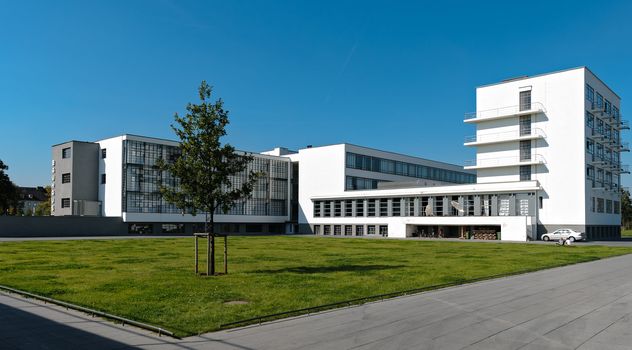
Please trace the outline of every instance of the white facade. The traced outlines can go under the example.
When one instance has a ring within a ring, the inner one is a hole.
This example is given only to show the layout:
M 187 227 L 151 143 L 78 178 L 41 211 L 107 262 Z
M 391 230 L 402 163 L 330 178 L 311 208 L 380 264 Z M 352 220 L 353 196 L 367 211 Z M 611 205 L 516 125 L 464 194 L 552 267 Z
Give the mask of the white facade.
M 394 193 L 386 189 L 359 192 L 345 191 L 339 181 L 343 165 L 333 171 L 324 171 L 321 164 L 306 167 L 306 177 L 318 175 L 306 185 L 309 189 L 301 189 L 301 205 L 312 230 L 327 234 L 355 234 L 356 227 L 364 225 L 358 232 L 370 229 L 377 233 L 378 228 L 392 237 L 407 237 L 419 227 L 454 233 L 454 226 L 459 227 L 459 232 L 494 227 L 501 231 L 500 239 L 522 241 L 536 238 L 543 233 L 562 227 L 573 228 L 587 233 L 589 238 L 618 238 L 620 223 L 620 174 L 628 172 L 620 163 L 620 152 L 628 150 L 627 144 L 621 144 L 620 131 L 627 128 L 627 123 L 620 119 L 620 98 L 587 68 L 582 67 L 538 76 L 519 78 L 476 88 L 476 112 L 467 114 L 464 122 L 476 126 L 476 135 L 465 139 L 465 146 L 477 148 L 476 158 L 464 167 L 477 173 L 477 185 L 470 189 L 463 186 L 438 187 L 432 190 L 411 185 Z M 340 153 L 333 150 L 322 151 L 323 161 L 343 163 Z M 427 215 L 420 203 L 436 211 Z M 376 212 L 367 216 L 367 204 Z M 438 202 L 443 206 L 437 215 L 435 206 Z M 379 204 L 382 210 L 381 215 L 376 211 Z M 588 97 L 593 89 L 595 97 Z M 314 203 L 321 206 L 314 211 Z M 344 212 L 349 205 L 354 209 Z

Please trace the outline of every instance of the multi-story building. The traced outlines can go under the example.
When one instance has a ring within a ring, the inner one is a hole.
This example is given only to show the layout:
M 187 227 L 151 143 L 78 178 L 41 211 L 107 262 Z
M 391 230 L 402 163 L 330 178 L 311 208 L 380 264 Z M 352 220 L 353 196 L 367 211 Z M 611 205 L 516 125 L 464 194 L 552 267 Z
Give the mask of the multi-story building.
M 330 187 L 311 196 L 312 207 L 305 205 L 306 220 L 315 234 L 356 235 L 377 233 L 397 237 L 424 235 L 451 237 L 490 237 L 493 232 L 502 240 L 519 240 L 536 239 L 542 234 L 558 228 L 570 228 L 586 233 L 589 238 L 618 238 L 620 234 L 620 175 L 628 172 L 627 166 L 621 165 L 620 152 L 629 151 L 627 144 L 621 142 L 620 131 L 630 127 L 620 117 L 620 98 L 586 67 L 530 77 L 521 77 L 477 88 L 477 111 L 466 115 L 465 123 L 476 125 L 476 136 L 466 138 L 465 146 L 476 147 L 476 158 L 464 168 L 477 171 L 477 184 L 429 187 L 404 183 L 369 191 L 344 191 Z
M 475 136 L 467 137 L 464 146 L 476 148 L 476 158 L 465 167 L 348 144 L 304 148 L 297 151 L 279 148 L 256 155 L 250 167 L 268 174 L 257 184 L 252 198 L 238 203 L 228 213 L 215 216 L 225 232 L 294 232 L 330 235 L 363 235 L 380 234 L 390 237 L 428 236 L 490 238 L 518 241 L 537 239 L 541 234 L 560 228 L 571 228 L 586 233 L 589 239 L 619 238 L 621 217 L 620 176 L 629 172 L 621 162 L 620 153 L 630 150 L 619 134 L 630 126 L 620 116 L 620 98 L 587 68 L 581 67 L 542 75 L 516 78 L 480 87 L 476 91 L 476 112 L 467 114 L 464 122 L 476 127 Z M 160 185 L 177 186 L 177 179 L 155 167 L 158 158 L 169 160 L 178 153 L 177 142 L 131 135 L 125 135 L 91 143 L 73 141 L 53 147 L 53 215 L 97 215 L 123 218 L 131 232 L 192 232 L 194 223 L 203 222 L 203 217 L 184 214 L 161 198 Z
M 161 171 L 157 165 L 158 159 L 171 160 L 178 154 L 177 142 L 168 140 L 132 135 L 124 135 L 93 142 L 69 142 L 53 146 L 53 215 L 87 215 L 111 217 L 121 217 L 128 225 L 130 233 L 181 233 L 201 230 L 205 215 L 193 215 L 183 212 L 163 199 L 160 190 L 161 186 L 178 186 L 178 180 L 165 171 Z M 257 183 L 250 199 L 240 201 L 228 213 L 218 212 L 215 219 L 223 232 L 266 232 L 283 233 L 291 230 L 290 204 L 292 164 L 288 158 L 254 154 L 254 158 L 247 168 L 266 174 Z M 234 182 L 239 182 L 238 177 L 243 175 L 235 175 Z

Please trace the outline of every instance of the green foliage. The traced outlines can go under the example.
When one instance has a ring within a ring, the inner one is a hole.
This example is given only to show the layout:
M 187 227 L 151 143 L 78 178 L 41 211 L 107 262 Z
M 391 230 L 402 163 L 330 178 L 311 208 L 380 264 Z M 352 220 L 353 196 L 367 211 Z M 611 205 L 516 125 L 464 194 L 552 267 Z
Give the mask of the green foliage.
M 177 178 L 177 186 L 181 189 L 177 192 L 174 186 L 163 186 L 160 191 L 167 201 L 173 203 L 184 212 L 189 212 L 194 215 L 201 211 L 207 214 L 208 229 L 213 233 L 214 214 L 218 211 L 227 212 L 236 201 L 249 197 L 259 174 L 249 171 L 248 180 L 240 184 L 231 182 L 231 176 L 246 171 L 248 163 L 252 160 L 252 156 L 248 154 L 238 154 L 230 144 L 222 144 L 221 138 L 226 135 L 226 127 L 229 123 L 228 112 L 224 109 L 222 100 L 210 101 L 212 89 L 204 80 L 199 87 L 200 104 L 190 104 L 186 106 L 187 114 L 183 117 L 175 115 L 176 126 L 171 126 L 180 140 L 180 155 L 174 160 L 158 162 L 161 168 L 168 171 Z
M 623 226 L 627 229 L 632 228 L 632 205 L 629 191 L 626 189 L 621 189 L 621 217 Z
M 50 216 L 51 214 L 51 186 L 47 186 L 45 187 L 46 193 L 46 200 L 38 204 L 35 208 L 33 215 L 38 216 Z
M 32 292 L 165 327 L 181 336 L 216 330 L 222 324 L 257 316 L 287 311 L 368 296 L 454 282 L 465 283 L 474 279 L 502 274 L 517 273 L 593 260 L 632 252 L 632 248 L 580 245 L 561 247 L 555 245 L 417 241 L 361 239 L 341 239 L 318 237 L 261 236 L 257 237 L 232 237 L 228 240 L 232 250 L 232 273 L 214 278 L 199 278 L 192 273 L 192 238 L 160 239 L 3 242 L 0 246 L 0 284 Z M 228 305 L 228 301 L 248 301 L 243 305 Z
M 8 170 L 8 166 L 6 165 L 0 159 L 0 215 L 16 215 L 17 213 L 19 195 L 17 187 L 12 183 L 9 177 L 5 172 L 5 170 Z

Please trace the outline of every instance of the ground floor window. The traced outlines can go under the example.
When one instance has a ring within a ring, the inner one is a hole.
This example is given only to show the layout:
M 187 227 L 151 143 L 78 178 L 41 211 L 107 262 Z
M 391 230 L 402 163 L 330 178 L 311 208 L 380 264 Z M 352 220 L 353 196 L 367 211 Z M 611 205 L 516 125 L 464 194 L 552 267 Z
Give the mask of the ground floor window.
M 364 233 L 364 226 L 359 225 L 357 226 L 356 227 L 356 236 L 362 236 Z
M 367 226 L 367 234 L 372 235 L 374 235 L 376 232 L 375 226 L 371 225 Z
M 326 235 L 330 235 L 331 233 L 331 226 L 327 225 L 324 225 L 323 228 L 323 234 Z
M 353 234 L 352 228 L 354 228 L 350 225 L 346 225 L 345 228 L 345 235 L 350 236 Z
M 128 227 L 128 233 L 139 234 L 151 234 L 153 231 L 153 225 L 151 224 L 138 224 L 134 223 L 136 224 L 129 224 Z
M 388 226 L 386 225 L 382 225 L 379 227 L 379 231 L 380 235 L 384 236 L 388 236 Z
M 161 232 L 164 233 L 168 233 L 172 234 L 177 233 L 184 233 L 185 231 L 184 224 L 162 224 L 161 227 Z
M 314 234 L 317 235 L 321 234 L 321 229 L 320 225 L 314 225 Z
M 334 225 L 334 235 L 341 235 L 341 225 Z

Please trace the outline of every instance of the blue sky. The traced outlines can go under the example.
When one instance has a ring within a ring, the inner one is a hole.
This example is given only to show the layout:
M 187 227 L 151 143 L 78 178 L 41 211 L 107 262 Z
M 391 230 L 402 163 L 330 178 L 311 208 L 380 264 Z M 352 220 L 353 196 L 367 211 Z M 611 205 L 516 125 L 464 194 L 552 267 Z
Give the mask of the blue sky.
M 183 112 L 186 103 L 197 99 L 196 89 L 201 80 L 207 80 L 232 113 L 227 140 L 241 150 L 260 151 L 283 145 L 290 148 L 346 142 L 461 164 L 475 152 L 462 146 L 463 138 L 473 133 L 473 127 L 462 123 L 464 113 L 475 110 L 475 87 L 511 77 L 587 65 L 623 98 L 622 115 L 627 116 L 627 97 L 632 95 L 632 1 L 532 1 L 528 2 L 502 1 L 424 2 L 418 1 L 140 1 L 0 1 L 0 159 L 10 166 L 9 174 L 19 186 L 45 185 L 50 182 L 50 145 L 73 139 L 91 141 L 127 133 L 174 139 L 170 126 L 175 112 Z M 622 161 L 630 165 L 632 157 L 625 153 Z M 626 175 L 622 184 L 630 186 L 632 179 Z

